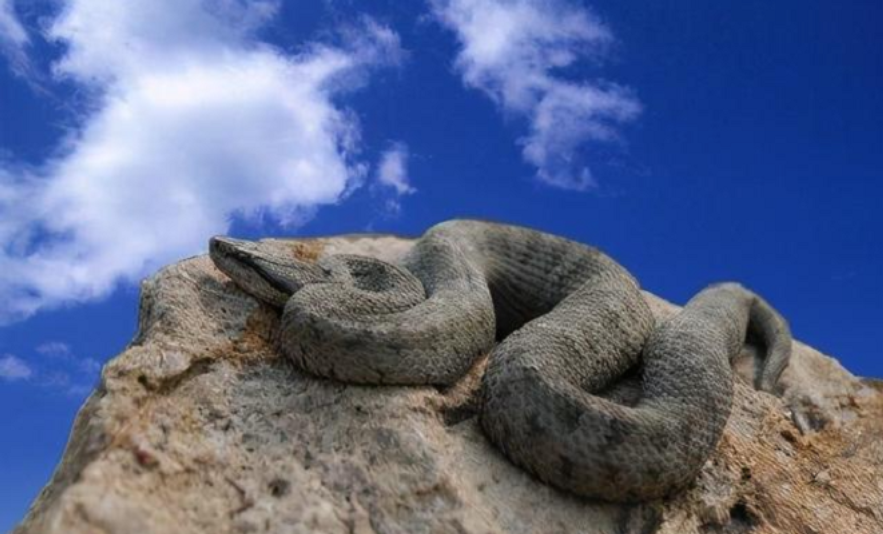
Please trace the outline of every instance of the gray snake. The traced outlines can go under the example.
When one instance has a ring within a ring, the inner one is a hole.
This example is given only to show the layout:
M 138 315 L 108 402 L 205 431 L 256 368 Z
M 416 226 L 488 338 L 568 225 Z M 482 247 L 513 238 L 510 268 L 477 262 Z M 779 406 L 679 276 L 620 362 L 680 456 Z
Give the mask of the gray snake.
M 300 368 L 314 375 L 356 384 L 450 385 L 464 375 L 480 355 L 491 353 L 482 381 L 480 421 L 487 436 L 510 460 L 550 484 L 582 496 L 613 501 L 640 501 L 662 497 L 691 483 L 718 442 L 730 413 L 733 394 L 732 362 L 748 338 L 762 349 L 763 359 L 756 380 L 757 387 L 771 392 L 790 357 L 791 339 L 786 321 L 761 298 L 734 282 L 710 286 L 691 299 L 679 314 L 657 326 L 636 281 L 623 267 L 597 249 L 553 235 L 521 227 L 470 220 L 454 220 L 438 224 L 423 234 L 399 265 L 354 255 L 330 255 L 311 263 L 272 255 L 251 242 L 216 236 L 210 243 L 211 259 L 243 289 L 263 302 L 283 309 L 278 335 L 280 350 Z

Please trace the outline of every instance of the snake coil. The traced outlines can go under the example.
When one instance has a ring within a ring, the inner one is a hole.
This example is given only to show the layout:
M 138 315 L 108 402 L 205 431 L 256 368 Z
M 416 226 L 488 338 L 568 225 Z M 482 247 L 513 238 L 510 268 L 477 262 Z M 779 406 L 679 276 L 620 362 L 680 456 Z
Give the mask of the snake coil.
M 312 263 L 273 256 L 254 243 L 222 237 L 213 238 L 210 247 L 212 261 L 246 292 L 271 305 L 284 308 L 278 335 L 280 350 L 299 367 L 312 374 L 350 383 L 369 384 L 447 385 L 461 377 L 481 354 L 491 353 L 482 384 L 480 422 L 488 437 L 508 458 L 550 484 L 582 496 L 613 501 L 641 501 L 664 496 L 692 481 L 718 442 L 730 413 L 733 394 L 732 360 L 739 354 L 748 336 L 765 354 L 756 382 L 758 388 L 772 392 L 790 357 L 791 339 L 786 321 L 760 297 L 735 283 L 714 285 L 700 292 L 673 318 L 657 326 L 636 281 L 623 267 L 597 249 L 553 235 L 521 227 L 469 220 L 451 220 L 432 227 L 421 237 L 399 265 L 354 255 L 331 255 Z M 623 379 L 640 364 L 639 377 Z

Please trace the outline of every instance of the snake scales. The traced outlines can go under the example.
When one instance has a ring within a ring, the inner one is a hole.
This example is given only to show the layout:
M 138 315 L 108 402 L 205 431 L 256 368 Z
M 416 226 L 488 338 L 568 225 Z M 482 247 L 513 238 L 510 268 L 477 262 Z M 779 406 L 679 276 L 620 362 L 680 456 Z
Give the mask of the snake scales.
M 453 220 L 431 227 L 398 265 L 353 255 L 332 255 L 310 263 L 271 255 L 252 242 L 216 236 L 209 245 L 212 261 L 244 290 L 268 304 L 284 308 L 279 331 L 280 349 L 298 366 L 312 374 L 351 383 L 376 384 L 449 385 L 465 374 L 478 356 L 491 352 L 482 384 L 480 421 L 488 437 L 514 462 L 548 483 L 583 496 L 613 501 L 638 501 L 662 497 L 690 483 L 718 442 L 730 412 L 733 393 L 731 362 L 749 338 L 761 348 L 764 356 L 756 380 L 757 387 L 771 392 L 790 357 L 791 339 L 787 323 L 763 299 L 734 283 L 715 285 L 700 292 L 673 318 L 657 326 L 635 280 L 626 270 L 599 250 L 556 236 L 520 227 L 469 220 Z

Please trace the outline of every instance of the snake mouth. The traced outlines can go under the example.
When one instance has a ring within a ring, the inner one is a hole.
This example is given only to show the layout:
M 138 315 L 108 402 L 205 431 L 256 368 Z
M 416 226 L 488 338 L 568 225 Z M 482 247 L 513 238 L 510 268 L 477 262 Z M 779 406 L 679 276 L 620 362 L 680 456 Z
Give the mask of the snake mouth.
M 250 250 L 255 247 L 253 243 L 243 240 L 236 239 L 224 236 L 215 236 L 210 239 L 209 246 L 209 251 L 210 257 L 217 267 L 223 272 L 235 280 L 234 274 L 241 274 L 243 269 L 247 270 L 264 278 L 261 274 L 261 269 L 258 268 L 255 261 L 255 252 Z
M 224 258 L 242 260 L 255 254 L 247 249 L 254 248 L 254 243 L 244 240 L 237 239 L 224 236 L 213 236 L 209 242 L 209 253 L 213 260 Z
M 209 240 L 209 253 L 213 263 L 246 291 L 260 297 L 263 301 L 275 305 L 283 304 L 293 293 L 292 288 L 284 283 L 277 277 L 271 275 L 264 264 L 280 264 L 279 260 L 272 257 L 264 251 L 259 250 L 255 242 L 222 236 L 215 236 Z

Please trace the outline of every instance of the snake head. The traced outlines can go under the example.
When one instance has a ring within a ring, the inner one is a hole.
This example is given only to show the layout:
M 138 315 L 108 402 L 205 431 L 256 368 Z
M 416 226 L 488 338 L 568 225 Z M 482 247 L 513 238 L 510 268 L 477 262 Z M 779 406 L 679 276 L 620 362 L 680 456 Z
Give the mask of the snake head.
M 307 284 L 328 282 L 329 274 L 319 266 L 281 253 L 265 244 L 222 236 L 214 236 L 209 243 L 209 254 L 216 267 L 230 277 L 240 288 L 262 302 L 278 308 L 282 308 L 291 296 Z

